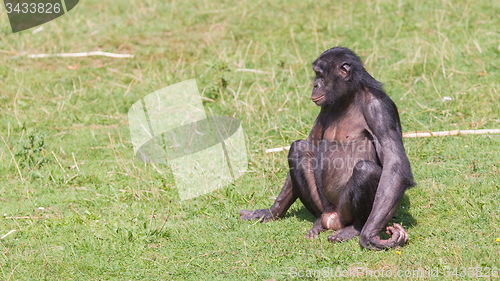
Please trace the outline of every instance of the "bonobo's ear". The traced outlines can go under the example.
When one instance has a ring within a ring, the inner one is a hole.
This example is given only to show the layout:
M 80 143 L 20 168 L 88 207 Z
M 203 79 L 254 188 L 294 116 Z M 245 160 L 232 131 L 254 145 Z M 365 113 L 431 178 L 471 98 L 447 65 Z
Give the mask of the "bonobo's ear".
M 348 63 L 344 63 L 341 67 L 340 69 L 340 73 L 342 77 L 342 78 L 346 79 L 346 80 L 350 78 L 351 74 L 351 67 Z

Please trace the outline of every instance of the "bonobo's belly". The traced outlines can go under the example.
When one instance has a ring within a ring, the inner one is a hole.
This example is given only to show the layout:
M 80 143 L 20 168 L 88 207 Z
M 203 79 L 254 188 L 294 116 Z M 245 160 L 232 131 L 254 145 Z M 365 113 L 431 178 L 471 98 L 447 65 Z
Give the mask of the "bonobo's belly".
M 359 140 L 355 140 L 347 142 L 329 141 L 322 141 L 319 146 L 316 154 L 315 169 L 315 176 L 317 184 L 322 190 L 325 195 L 332 204 L 337 205 L 340 194 L 345 187 L 352 174 L 354 166 L 360 161 L 367 160 L 377 163 L 377 157 L 373 141 L 365 138 Z

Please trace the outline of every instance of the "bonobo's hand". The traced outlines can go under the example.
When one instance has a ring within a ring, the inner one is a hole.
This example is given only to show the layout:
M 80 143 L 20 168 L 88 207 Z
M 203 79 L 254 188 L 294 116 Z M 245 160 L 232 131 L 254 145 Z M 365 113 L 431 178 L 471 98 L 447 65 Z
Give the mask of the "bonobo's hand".
M 270 210 L 268 209 L 260 209 L 254 211 L 242 210 L 239 212 L 240 216 L 240 219 L 247 220 L 254 220 L 261 219 L 261 222 L 267 222 L 273 220 L 274 220 L 274 218 Z
M 408 234 L 405 230 L 400 224 L 394 223 L 393 226 L 386 227 L 386 233 L 392 236 L 386 240 L 381 240 L 378 234 L 372 236 L 361 233 L 359 240 L 360 245 L 365 248 L 377 250 L 381 250 L 389 248 L 394 248 L 402 246 L 408 241 Z

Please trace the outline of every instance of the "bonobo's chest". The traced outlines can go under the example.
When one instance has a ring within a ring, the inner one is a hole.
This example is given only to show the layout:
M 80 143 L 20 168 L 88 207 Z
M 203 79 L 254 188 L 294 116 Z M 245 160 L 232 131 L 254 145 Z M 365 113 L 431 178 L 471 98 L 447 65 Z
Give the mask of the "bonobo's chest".
M 329 113 L 322 121 L 323 128 L 322 140 L 317 150 L 316 157 L 323 166 L 321 176 L 322 190 L 325 195 L 332 204 L 336 205 L 351 175 L 356 164 L 361 161 L 368 161 L 377 162 L 376 149 L 373 142 L 373 137 L 365 119 L 362 111 L 354 108 L 345 111 L 341 114 L 334 112 L 324 112 Z
M 323 121 L 323 132 L 322 139 L 326 141 L 334 141 L 338 143 L 349 143 L 358 142 L 364 140 L 371 140 L 372 138 L 371 134 L 363 114 L 359 108 L 353 107 L 341 113 L 337 114 L 334 112 L 328 112 L 322 121 Z

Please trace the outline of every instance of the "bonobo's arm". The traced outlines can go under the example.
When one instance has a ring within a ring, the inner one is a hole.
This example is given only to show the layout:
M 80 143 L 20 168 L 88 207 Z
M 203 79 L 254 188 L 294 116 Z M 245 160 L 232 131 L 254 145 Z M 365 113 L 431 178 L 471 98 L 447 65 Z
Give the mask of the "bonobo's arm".
M 294 203 L 298 196 L 293 189 L 292 182 L 289 172 L 282 189 L 273 204 L 269 209 L 259 209 L 254 211 L 242 210 L 239 212 L 240 216 L 240 219 L 251 220 L 258 219 L 262 219 L 262 222 L 266 222 L 272 220 L 283 217 L 290 206 Z M 323 128 L 322 124 L 321 119 L 322 114 L 320 113 L 315 122 L 307 139 L 310 142 L 317 146 L 319 142 L 322 138 L 323 132 Z
M 310 132 L 308 136 L 307 141 L 311 143 L 315 146 L 318 146 L 320 141 L 323 139 L 323 123 L 324 115 L 323 110 L 322 110 L 316 119 Z
M 359 238 L 359 242 L 362 247 L 379 250 L 388 248 L 392 248 L 404 245 L 408 239 L 408 235 L 404 229 L 398 224 L 387 228 L 387 233 L 393 236 L 387 240 L 381 240 L 379 236 L 380 231 L 385 227 L 394 214 L 406 189 L 414 184 L 411 168 L 403 146 L 401 127 L 397 109 L 393 102 L 385 95 L 367 95 L 363 103 L 365 107 L 363 111 L 367 124 L 373 135 L 376 151 L 382 166 L 382 172 L 378 187 L 371 212 L 362 230 Z

